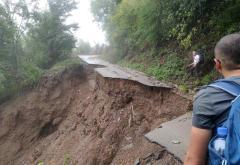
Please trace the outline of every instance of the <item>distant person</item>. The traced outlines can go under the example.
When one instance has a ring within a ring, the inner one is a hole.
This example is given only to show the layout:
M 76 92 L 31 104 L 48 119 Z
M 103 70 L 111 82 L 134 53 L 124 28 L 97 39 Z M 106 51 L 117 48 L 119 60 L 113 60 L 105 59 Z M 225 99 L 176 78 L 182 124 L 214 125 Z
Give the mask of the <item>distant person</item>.
M 194 75 L 198 77 L 200 73 L 200 68 L 201 64 L 205 63 L 204 62 L 204 58 L 203 55 L 202 55 L 195 51 L 193 51 L 192 54 L 193 62 L 187 66 L 187 68 L 190 72 L 191 76 L 195 76 Z
M 203 87 L 195 97 L 193 108 L 193 113 L 191 135 L 190 143 L 184 165 L 203 165 L 207 164 L 214 165 L 218 164 L 222 165 L 240 164 L 240 140 L 239 136 L 240 132 L 240 97 L 236 97 L 240 94 L 240 34 L 232 34 L 224 37 L 218 42 L 215 48 L 215 69 L 224 76 L 224 79 L 218 81 L 205 87 Z M 226 145 L 224 147 L 228 146 L 224 152 L 222 152 L 223 156 L 214 157 L 212 156 L 218 152 L 212 152 L 216 150 L 208 149 L 209 142 L 216 134 L 216 130 L 220 132 L 218 128 L 222 125 L 227 128 L 226 134 Z M 233 100 L 235 100 L 234 105 L 238 104 L 238 106 L 231 106 Z M 232 110 L 237 107 L 239 109 L 235 111 Z M 198 62 L 198 56 L 195 61 Z M 234 136 L 235 140 L 231 140 Z M 216 160 L 213 164 L 213 159 Z M 218 158 L 220 162 L 217 161 Z M 231 158 L 234 163 L 233 164 Z

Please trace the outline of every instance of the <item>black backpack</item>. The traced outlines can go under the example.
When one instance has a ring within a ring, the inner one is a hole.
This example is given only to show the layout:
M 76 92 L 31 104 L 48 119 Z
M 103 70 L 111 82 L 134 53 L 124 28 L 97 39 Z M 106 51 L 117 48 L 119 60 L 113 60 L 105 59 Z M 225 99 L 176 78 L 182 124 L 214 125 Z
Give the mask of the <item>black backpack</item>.
M 201 57 L 200 58 L 199 64 L 204 64 L 205 62 L 204 51 L 203 50 L 199 50 L 198 52 L 197 50 L 197 54 Z

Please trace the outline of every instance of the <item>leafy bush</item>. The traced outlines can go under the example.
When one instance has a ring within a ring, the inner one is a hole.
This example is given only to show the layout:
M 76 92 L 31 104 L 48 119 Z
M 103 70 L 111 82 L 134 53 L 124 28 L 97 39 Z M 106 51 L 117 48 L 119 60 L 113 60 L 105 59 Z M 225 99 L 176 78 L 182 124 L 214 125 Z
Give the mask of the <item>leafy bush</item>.
M 4 83 L 6 80 L 6 79 L 3 73 L 0 72 L 0 94 L 2 90 L 3 92 L 4 88 Z
M 57 63 L 51 68 L 50 68 L 48 72 L 57 72 L 62 70 L 70 66 L 77 65 L 81 63 L 80 59 L 78 57 L 74 57 L 66 60 L 61 61 Z
M 160 80 L 173 80 L 175 81 L 180 79 L 181 80 L 182 80 L 185 74 L 184 67 L 184 61 L 174 53 L 172 53 L 164 57 L 166 58 L 164 63 L 160 64 L 159 59 L 160 58 L 156 58 L 147 56 L 135 56 L 131 61 L 127 60 L 122 60 L 119 64 L 123 66 L 138 70 L 144 72 L 148 75 L 153 76 Z M 150 59 L 154 59 L 153 61 L 149 61 L 149 60 Z M 147 61 L 148 61 L 150 62 L 148 64 Z
M 201 86 L 202 85 L 206 85 L 211 83 L 211 82 L 219 77 L 219 74 L 214 70 L 204 76 L 200 81 Z
M 181 84 L 183 85 L 179 85 L 179 88 L 181 92 L 188 93 L 189 90 L 187 85 L 185 84 Z
M 149 74 L 154 76 L 161 80 L 172 80 L 182 78 L 185 73 L 183 69 L 184 64 L 182 59 L 180 58 L 175 54 L 172 54 L 168 55 L 164 63 L 161 66 L 160 64 L 148 67 L 146 72 Z
M 18 77 L 14 76 L 11 72 L 4 71 L 0 71 L 0 103 L 6 100 L 12 96 L 19 92 L 24 88 L 29 88 L 34 87 L 31 85 L 33 85 L 38 82 L 38 81 L 44 73 L 53 73 L 58 72 L 66 68 L 74 65 L 78 65 L 81 63 L 79 58 L 75 57 L 77 58 L 71 58 L 60 62 L 54 65 L 51 69 L 47 70 L 43 70 L 38 67 L 37 66 L 30 63 L 26 64 L 23 64 L 21 71 L 21 73 Z
M 9 76 L 8 73 L 4 72 L 0 72 L 0 104 L 4 101 L 6 100 L 16 92 L 19 85 L 20 84 L 17 84 L 14 78 L 14 77 Z
M 24 86 L 28 85 L 33 84 L 38 80 L 39 80 L 43 72 L 43 70 L 42 70 L 36 66 L 35 66 L 32 64 L 26 64 L 23 66 L 22 77 L 22 86 Z
M 21 74 L 17 75 L 13 75 L 11 71 L 6 69 L 1 71 L 0 74 L 0 103 L 3 101 L 7 100 L 10 97 L 14 95 L 18 92 L 23 88 L 25 87 L 29 87 L 32 85 L 40 78 L 43 71 L 37 67 L 31 64 L 24 64 L 21 69 Z

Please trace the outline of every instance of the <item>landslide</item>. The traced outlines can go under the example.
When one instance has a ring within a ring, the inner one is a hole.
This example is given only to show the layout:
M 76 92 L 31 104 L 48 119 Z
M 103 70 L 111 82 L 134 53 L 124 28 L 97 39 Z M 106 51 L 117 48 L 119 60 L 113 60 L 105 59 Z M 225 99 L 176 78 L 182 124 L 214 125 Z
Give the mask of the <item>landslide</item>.
M 143 137 L 144 134 L 157 127 L 163 122 L 167 121 L 187 112 L 192 102 L 169 89 L 148 87 L 134 81 L 104 78 L 94 72 L 90 66 L 85 66 L 81 65 L 66 69 L 58 73 L 50 74 L 43 77 L 36 88 L 15 99 L 0 105 L 0 165 L 13 164 L 22 164 L 26 165 L 35 164 L 52 164 L 56 165 L 67 164 L 93 165 L 120 164 L 132 164 L 138 159 L 144 159 L 150 153 L 161 151 L 158 155 L 158 161 L 161 164 L 181 164 L 181 162 L 168 153 L 161 147 L 147 142 Z

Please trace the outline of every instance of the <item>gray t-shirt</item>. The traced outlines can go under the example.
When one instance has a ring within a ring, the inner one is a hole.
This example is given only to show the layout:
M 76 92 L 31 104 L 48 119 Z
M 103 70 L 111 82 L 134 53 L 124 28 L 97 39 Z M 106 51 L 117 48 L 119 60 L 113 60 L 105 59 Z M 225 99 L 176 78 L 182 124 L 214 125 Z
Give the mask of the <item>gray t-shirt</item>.
M 212 87 L 206 86 L 201 89 L 195 97 L 194 103 L 193 106 L 193 114 L 192 125 L 195 127 L 205 129 L 214 129 L 220 124 L 225 121 L 228 117 L 229 112 L 231 107 L 231 102 L 236 98 L 220 89 L 217 89 Z M 225 80 L 230 80 L 235 82 L 239 84 L 240 86 L 240 76 L 238 77 L 234 77 L 228 78 Z

